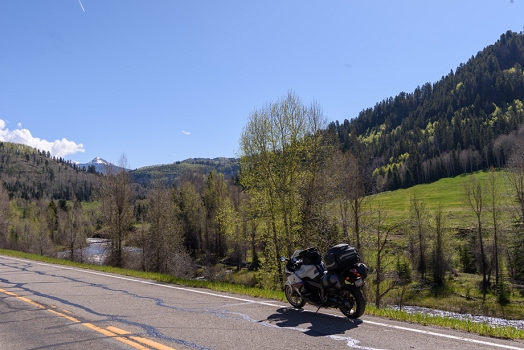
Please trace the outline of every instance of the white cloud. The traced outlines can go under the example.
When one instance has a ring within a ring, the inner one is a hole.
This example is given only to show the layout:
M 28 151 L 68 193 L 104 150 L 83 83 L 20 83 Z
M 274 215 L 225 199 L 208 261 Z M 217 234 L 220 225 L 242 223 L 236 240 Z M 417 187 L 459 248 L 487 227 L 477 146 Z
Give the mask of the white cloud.
M 184 133 L 186 135 L 190 135 L 190 132 L 186 131 L 183 130 L 182 133 Z
M 51 156 L 62 157 L 80 152 L 85 152 L 83 144 L 78 144 L 72 141 L 70 141 L 64 138 L 61 140 L 56 140 L 52 142 L 38 138 L 32 136 L 29 130 L 21 128 L 21 123 L 18 123 L 19 129 L 11 131 L 6 127 L 6 122 L 0 118 L 0 141 L 24 144 L 33 147 L 42 151 L 50 152 Z

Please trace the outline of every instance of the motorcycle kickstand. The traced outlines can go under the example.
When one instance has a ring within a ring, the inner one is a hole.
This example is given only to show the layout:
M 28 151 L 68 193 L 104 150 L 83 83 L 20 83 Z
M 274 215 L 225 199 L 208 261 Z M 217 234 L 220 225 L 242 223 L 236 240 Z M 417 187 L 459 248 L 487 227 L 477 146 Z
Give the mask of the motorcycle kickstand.
M 324 293 L 322 289 L 321 291 L 320 298 L 321 300 L 317 309 L 314 315 L 316 315 L 321 307 L 322 307 L 324 299 Z
M 323 306 L 323 302 L 322 300 L 324 297 L 322 294 L 321 298 L 321 302 L 320 302 L 318 307 L 314 315 L 316 315 L 321 307 Z
M 317 309 L 314 315 L 316 315 L 321 307 L 322 307 L 322 304 L 320 304 Z

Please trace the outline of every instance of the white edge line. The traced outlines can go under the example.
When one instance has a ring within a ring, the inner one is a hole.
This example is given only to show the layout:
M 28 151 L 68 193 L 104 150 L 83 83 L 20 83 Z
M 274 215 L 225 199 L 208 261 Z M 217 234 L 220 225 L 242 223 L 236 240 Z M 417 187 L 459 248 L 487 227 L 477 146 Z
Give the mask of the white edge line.
M 218 294 L 210 292 L 164 284 L 157 282 L 142 280 L 121 276 L 97 272 L 96 271 L 81 269 L 46 263 L 45 263 L 4 256 L 5 258 L 18 261 L 29 262 L 39 265 L 48 266 L 74 271 L 80 272 L 112 278 L 128 281 L 135 282 L 173 289 L 185 291 L 207 295 L 229 299 L 268 306 L 277 307 L 282 307 L 283 305 L 274 303 L 257 301 L 236 297 Z M 451 339 L 497 347 L 506 349 L 517 350 L 524 350 L 523 348 L 500 344 L 463 337 L 445 334 L 422 330 L 400 326 L 393 325 L 366 320 L 362 320 L 364 323 L 384 327 L 424 334 Z
M 422 330 L 400 326 L 393 325 L 371 321 L 367 320 L 363 322 L 366 323 L 384 327 L 414 332 L 424 334 L 441 337 L 457 340 L 486 345 L 508 349 L 519 350 L 523 350 L 524 348 L 517 347 L 501 344 L 478 340 L 464 337 L 456 336 L 445 334 Z

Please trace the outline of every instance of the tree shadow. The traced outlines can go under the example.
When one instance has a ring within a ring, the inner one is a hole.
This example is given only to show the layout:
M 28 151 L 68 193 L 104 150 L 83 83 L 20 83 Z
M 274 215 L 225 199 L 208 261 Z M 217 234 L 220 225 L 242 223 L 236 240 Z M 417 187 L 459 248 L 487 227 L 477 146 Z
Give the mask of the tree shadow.
M 279 327 L 286 328 L 309 329 L 303 333 L 315 337 L 345 334 L 346 331 L 356 328 L 363 323 L 361 319 L 354 320 L 343 317 L 337 317 L 329 314 L 317 313 L 310 311 L 288 307 L 278 309 L 276 312 L 268 317 L 268 321 L 272 322 Z

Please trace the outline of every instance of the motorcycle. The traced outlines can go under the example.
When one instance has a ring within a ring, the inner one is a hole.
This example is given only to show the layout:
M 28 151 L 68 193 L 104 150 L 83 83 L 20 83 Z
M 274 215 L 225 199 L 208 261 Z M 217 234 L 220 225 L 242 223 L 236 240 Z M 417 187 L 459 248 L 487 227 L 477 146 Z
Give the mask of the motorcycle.
M 284 288 L 286 299 L 295 308 L 301 308 L 307 303 L 318 307 L 317 312 L 321 307 L 330 308 L 338 308 L 347 317 L 353 319 L 359 318 L 365 312 L 366 302 L 361 290 L 365 284 L 364 280 L 367 276 L 368 268 L 360 259 L 355 249 L 347 244 L 339 244 L 329 249 L 323 260 L 316 247 L 295 251 L 290 258 L 282 257 L 280 262 L 286 262 L 285 271 L 287 278 Z

